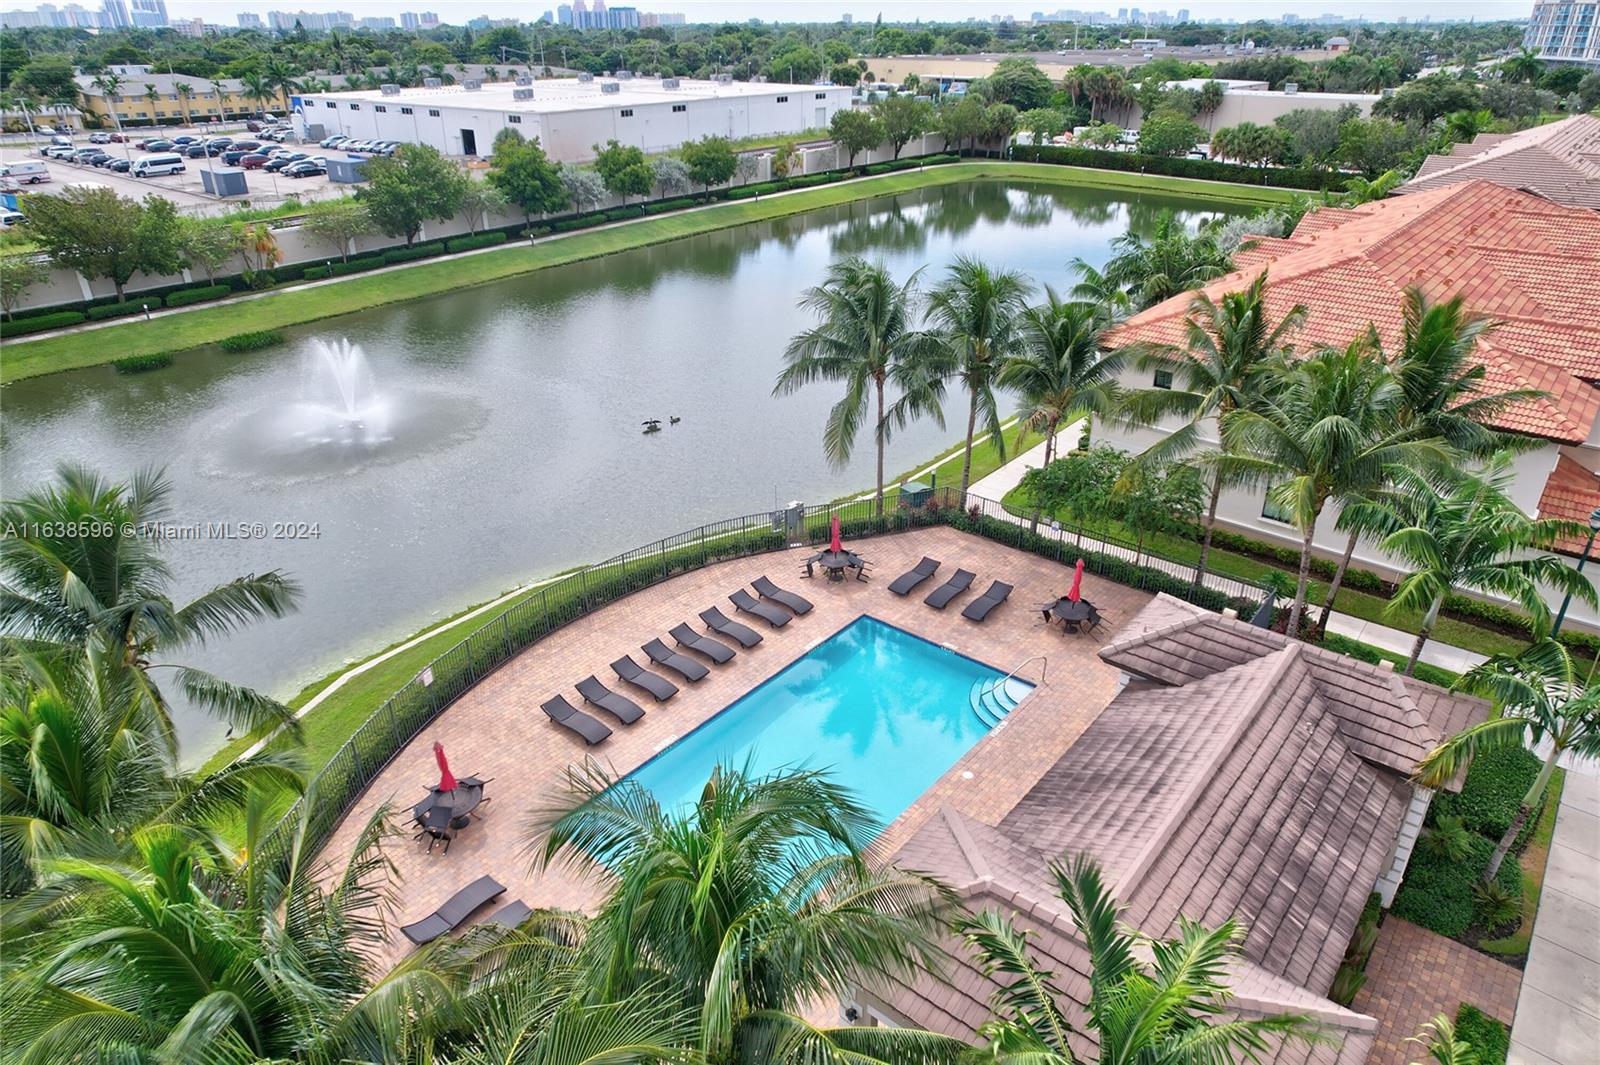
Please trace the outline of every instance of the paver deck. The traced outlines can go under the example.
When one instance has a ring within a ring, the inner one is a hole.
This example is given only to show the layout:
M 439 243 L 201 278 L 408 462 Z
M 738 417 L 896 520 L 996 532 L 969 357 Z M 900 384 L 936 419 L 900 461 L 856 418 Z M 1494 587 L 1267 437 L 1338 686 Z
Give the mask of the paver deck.
M 1068 636 L 1044 624 L 1036 607 L 1064 592 L 1071 575 L 1069 567 L 949 528 L 933 528 L 864 540 L 852 545 L 872 562 L 873 580 L 835 583 L 798 577 L 805 548 L 731 561 L 674 578 L 579 619 L 522 653 L 466 693 L 395 758 L 337 829 L 323 853 L 341 863 L 363 823 L 385 801 L 395 804 L 397 825 L 438 775 L 431 744 L 442 742 L 456 774 L 492 778 L 485 816 L 457 834 L 448 855 L 404 838 L 389 849 L 402 879 L 397 891 L 401 921 L 424 916 L 466 882 L 488 872 L 508 887 L 504 900 L 581 910 L 591 908 L 604 886 L 560 868 L 536 874 L 526 852 L 529 812 L 563 801 L 567 769 L 591 756 L 617 776 L 627 773 L 860 616 L 869 614 L 1006 671 L 1035 655 L 1048 656 L 1044 683 L 886 830 L 878 843 L 892 849 L 939 807 L 949 804 L 989 824 L 1000 820 L 1110 702 L 1119 677 L 1096 653 L 1151 596 L 1086 574 L 1083 592 L 1108 619 L 1096 634 Z M 643 663 L 640 645 L 685 620 L 712 604 L 733 615 L 726 595 L 763 574 L 814 601 L 816 609 L 777 631 L 742 615 L 765 640 L 661 704 L 615 680 L 607 664 L 627 652 Z M 613 725 L 613 736 L 595 749 L 547 721 L 538 705 L 559 692 L 578 704 L 572 684 L 592 672 L 645 707 L 647 716 L 632 726 Z M 924 605 L 921 594 L 897 598 L 885 586 L 925 554 L 942 560 L 941 576 L 963 567 L 979 574 L 974 587 L 941 612 Z M 960 609 L 993 578 L 1016 585 L 1010 599 L 980 625 L 963 619 Z M 387 960 L 401 956 L 407 944 L 395 932 Z M 1038 681 L 1037 662 L 1020 675 Z
M 1442 1013 L 1453 1020 L 1462 1002 L 1471 1004 L 1509 1026 L 1515 1010 L 1521 977 L 1520 971 L 1452 940 L 1390 915 L 1385 919 L 1367 968 L 1367 982 L 1355 999 L 1353 1008 L 1378 1018 L 1374 1046 L 1366 1065 L 1401 1065 L 1426 1058 L 1421 1046 L 1406 1041 L 1420 1033 L 1424 1025 Z

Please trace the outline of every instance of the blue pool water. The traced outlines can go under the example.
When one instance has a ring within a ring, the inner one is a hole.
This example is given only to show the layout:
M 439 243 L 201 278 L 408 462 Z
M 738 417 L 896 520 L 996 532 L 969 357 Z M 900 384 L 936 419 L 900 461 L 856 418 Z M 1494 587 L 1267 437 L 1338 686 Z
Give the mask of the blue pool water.
M 968 702 L 975 683 L 998 680 L 999 672 L 871 617 L 862 616 L 629 775 L 650 790 L 664 807 L 673 808 L 697 800 L 715 764 L 748 765 L 759 775 L 787 767 L 824 768 L 875 811 L 885 826 L 906 809 L 988 731 Z

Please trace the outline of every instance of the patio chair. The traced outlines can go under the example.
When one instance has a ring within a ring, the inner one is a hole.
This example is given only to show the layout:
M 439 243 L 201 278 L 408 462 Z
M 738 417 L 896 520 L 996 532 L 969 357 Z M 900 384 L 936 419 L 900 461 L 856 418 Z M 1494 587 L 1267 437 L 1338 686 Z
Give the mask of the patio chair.
M 763 638 L 760 633 L 741 623 L 728 619 L 716 606 L 699 612 L 699 616 L 711 631 L 734 640 L 747 649 L 761 642 Z
M 1084 622 L 1080 623 L 1080 631 L 1087 632 L 1092 632 L 1096 629 L 1105 621 L 1104 616 L 1100 614 L 1096 608 L 1091 604 L 1089 607 L 1089 616 Z
M 654 663 L 679 674 L 686 680 L 692 682 L 701 680 L 709 674 L 707 667 L 683 654 L 671 650 L 657 637 L 642 646 L 642 650 Z
M 517 899 L 504 906 L 489 917 L 485 923 L 490 924 L 496 924 L 509 928 L 517 928 L 531 916 L 534 910 L 521 900 Z
M 780 588 L 763 575 L 752 582 L 752 586 L 760 597 L 775 602 L 789 609 L 794 615 L 803 615 L 813 610 L 813 604 L 799 595 Z
M 895 579 L 888 587 L 891 592 L 900 596 L 906 596 L 935 573 L 941 565 L 939 561 L 925 556 L 917 565 Z
M 665 701 L 679 692 L 678 687 L 664 677 L 641 667 L 630 656 L 626 655 L 610 664 L 619 679 L 648 691 L 658 701 Z
M 962 613 L 963 617 L 976 622 L 983 622 L 991 611 L 1006 600 L 1013 590 L 1013 586 L 999 581 L 994 581 L 984 593 L 966 606 Z
M 730 600 L 738 611 L 751 614 L 761 618 L 775 628 L 784 627 L 791 619 L 791 614 L 769 604 L 758 601 L 742 588 L 728 596 Z
M 419 830 L 413 838 L 419 840 L 424 836 L 428 836 L 428 850 L 430 854 L 437 842 L 444 841 L 444 854 L 447 854 L 455 833 L 449 808 L 436 806 L 421 814 L 417 819 Z
M 945 608 L 951 600 L 969 588 L 976 575 L 963 569 L 958 569 L 954 575 L 944 584 L 935 589 L 923 600 L 926 604 L 941 610 Z
M 541 708 L 554 723 L 566 728 L 582 737 L 588 745 L 596 745 L 611 736 L 611 729 L 595 718 L 571 706 L 564 697 L 559 695 L 541 704 Z
M 486 874 L 458 891 L 435 911 L 421 920 L 402 926 L 401 931 L 414 944 L 423 945 L 453 930 L 466 920 L 472 912 L 505 892 L 505 887 Z
M 585 701 L 609 713 L 624 724 L 632 724 L 644 716 L 644 710 L 636 703 L 624 696 L 612 691 L 601 682 L 593 674 L 575 684 L 576 688 Z
M 671 629 L 669 633 L 679 645 L 707 656 L 716 664 L 725 664 L 735 657 L 736 652 L 720 642 L 696 633 L 687 623 L 681 623 Z

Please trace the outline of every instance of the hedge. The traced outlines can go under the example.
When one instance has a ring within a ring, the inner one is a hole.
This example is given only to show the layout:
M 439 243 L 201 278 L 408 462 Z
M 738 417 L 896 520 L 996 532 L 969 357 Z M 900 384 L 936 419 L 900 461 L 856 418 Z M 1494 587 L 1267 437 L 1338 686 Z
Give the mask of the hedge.
M 1359 641 L 1336 634 L 1326 634 L 1320 642 L 1322 646 L 1341 654 L 1375 665 L 1387 660 L 1395 663 L 1397 667 L 1403 667 L 1407 656 L 1385 652 Z M 1419 661 L 1413 673 L 1415 679 L 1449 689 L 1455 682 L 1458 676 L 1451 671 Z
M 1509 1051 L 1509 1030 L 1504 1023 L 1488 1015 L 1469 1003 L 1462 1003 L 1455 1018 L 1456 1035 L 1459 1040 L 1469 1044 L 1475 1049 L 1477 1065 L 1505 1065 Z
M 318 280 L 326 278 L 330 275 L 330 265 L 307 267 L 303 274 L 303 280 Z
M 507 239 L 507 233 L 497 231 L 471 235 L 452 239 L 445 242 L 446 252 L 455 253 L 493 246 L 505 243 Z
M 382 259 L 384 263 L 391 264 L 411 261 L 443 254 L 445 244 L 441 241 L 419 245 L 390 249 L 382 253 Z
M 146 372 L 164 368 L 173 364 L 174 357 L 169 351 L 129 356 L 115 360 L 112 364 L 117 372 L 127 374 Z
M 1011 152 L 1014 160 L 1217 181 L 1317 191 L 1341 189 L 1350 176 L 1339 172 L 1303 170 L 1294 168 L 1257 168 L 1218 161 L 1145 155 L 1139 153 L 1058 146 L 1017 146 Z
M 550 228 L 555 232 L 568 232 L 587 227 L 596 223 L 596 218 L 592 215 L 586 215 L 561 220 L 553 223 Z
M 166 297 L 166 307 L 178 307 L 220 298 L 231 294 L 233 290 L 230 285 L 218 284 L 204 287 L 182 290 L 173 293 Z
M 677 198 L 679 199 L 664 200 L 644 205 L 643 210 L 646 215 L 653 215 L 688 208 L 697 205 L 698 201 L 691 198 Z
M 370 255 L 343 262 L 332 263 L 328 265 L 329 276 L 342 276 L 381 267 L 386 263 L 381 255 Z
M 141 295 L 132 300 L 89 307 L 86 312 L 88 318 L 95 321 L 127 316 L 142 313 L 147 308 L 156 309 L 162 306 L 161 298 Z
M 1433 801 L 1429 817 L 1430 824 L 1445 815 L 1459 817 L 1466 828 L 1497 841 L 1506 831 L 1515 817 L 1522 801 L 1541 768 L 1541 758 L 1523 748 L 1508 748 L 1481 752 L 1474 757 L 1459 793 L 1442 792 Z M 1529 817 L 1523 833 L 1530 832 L 1537 818 Z
M 1393 915 L 1450 938 L 1460 940 L 1476 923 L 1476 909 L 1473 889 L 1487 865 L 1495 844 L 1487 838 L 1473 834 L 1466 859 L 1453 863 L 1421 846 L 1414 851 L 1405 877 L 1391 907 Z M 1508 857 L 1501 866 L 1495 879 L 1506 892 L 1520 898 L 1522 893 L 1522 875 L 1520 866 L 1514 857 Z
M 18 336 L 80 324 L 87 319 L 83 311 L 70 310 L 34 315 L 16 320 L 0 320 L 0 337 Z
M 234 335 L 218 341 L 218 347 L 227 352 L 236 353 L 254 351 L 284 343 L 286 339 L 285 334 L 279 330 L 261 330 Z

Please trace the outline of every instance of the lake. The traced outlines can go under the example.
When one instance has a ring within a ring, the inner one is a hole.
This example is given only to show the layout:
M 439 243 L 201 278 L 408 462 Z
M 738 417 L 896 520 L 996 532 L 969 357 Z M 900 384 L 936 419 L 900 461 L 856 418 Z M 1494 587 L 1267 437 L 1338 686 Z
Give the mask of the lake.
M 187 655 L 189 661 L 285 698 L 316 677 L 513 586 L 717 518 L 761 511 L 790 500 L 816 503 L 872 486 L 873 447 L 865 432 L 849 465 L 833 469 L 823 457 L 820 433 L 838 389 L 823 383 L 782 399 L 770 395 L 786 341 L 808 321 L 795 302 L 838 256 L 858 254 L 885 261 L 898 278 L 920 268 L 930 284 L 959 253 L 1024 272 L 1037 285 L 1071 286 L 1073 258 L 1103 265 L 1112 240 L 1129 229 L 1148 234 L 1162 210 L 1174 210 L 1189 226 L 1241 208 L 1169 196 L 976 181 L 877 199 L 718 232 L 290 329 L 288 346 L 246 355 L 196 351 L 160 372 L 128 377 L 100 367 L 17 382 L 1 394 L 0 471 L 8 497 L 44 480 L 59 461 L 83 463 L 120 480 L 144 465 L 164 466 L 173 486 L 173 521 L 187 530 L 166 555 L 188 595 L 243 573 L 282 568 L 304 584 L 301 610 Z M 895 435 L 886 465 L 900 473 L 955 443 L 964 425 L 965 399 L 952 391 L 946 427 L 925 420 Z M 179 719 L 186 763 L 199 761 L 224 739 L 221 724 L 185 710 Z M 641 433 L 652 417 L 664 421 L 660 433 Z

